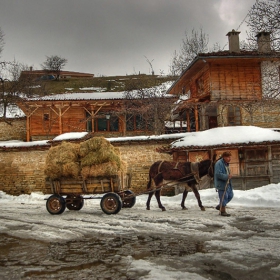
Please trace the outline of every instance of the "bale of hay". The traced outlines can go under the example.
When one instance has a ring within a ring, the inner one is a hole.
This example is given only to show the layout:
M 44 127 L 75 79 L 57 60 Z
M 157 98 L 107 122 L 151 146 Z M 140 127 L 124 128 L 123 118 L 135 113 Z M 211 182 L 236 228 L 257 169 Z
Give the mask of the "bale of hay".
M 119 166 L 115 163 L 117 162 L 109 162 L 87 166 L 82 167 L 81 172 L 81 174 L 84 180 L 85 180 L 90 177 L 107 176 L 119 175 L 122 173 L 126 173 L 127 171 L 127 166 L 125 162 L 121 161 Z
M 118 156 L 112 149 L 110 150 L 106 150 L 104 151 L 102 150 L 94 152 L 89 152 L 88 154 L 81 158 L 81 167 L 94 165 L 111 162 L 115 162 L 120 169 L 120 156 Z
M 121 160 L 119 148 L 116 148 L 108 141 L 103 137 L 93 137 L 79 144 L 74 143 L 64 142 L 57 146 L 51 147 L 46 158 L 45 174 L 52 179 L 58 179 L 62 177 L 70 177 L 77 178 L 81 175 L 85 180 L 89 177 L 120 175 L 122 172 L 126 173 L 127 169 L 126 163 Z
M 79 152 L 79 144 L 66 142 L 62 142 L 61 144 L 57 146 L 51 147 L 48 153 L 46 158 L 45 169 L 44 171 L 46 175 L 52 179 L 58 179 L 61 177 L 72 177 L 76 178 L 80 175 Z
M 96 165 L 104 163 L 109 163 L 107 162 L 115 163 L 119 169 L 121 168 L 120 151 L 112 145 L 103 137 L 94 137 L 80 144 L 81 167 Z
M 89 152 L 93 152 L 101 150 L 105 150 L 111 148 L 111 146 L 113 147 L 108 140 L 107 140 L 103 137 L 94 137 L 85 141 L 80 144 L 80 150 L 79 152 L 81 157 L 82 157 L 86 156 Z

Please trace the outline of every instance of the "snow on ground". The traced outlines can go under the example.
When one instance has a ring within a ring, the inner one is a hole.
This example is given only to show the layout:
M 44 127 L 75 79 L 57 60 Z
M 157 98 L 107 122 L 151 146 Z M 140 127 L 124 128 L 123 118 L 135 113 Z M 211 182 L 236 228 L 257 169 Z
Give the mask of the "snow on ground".
M 268 265 L 273 267 L 269 271 L 270 275 L 280 275 L 280 249 L 279 245 L 280 231 L 279 209 L 280 205 L 280 183 L 244 191 L 234 190 L 235 197 L 228 206 L 231 217 L 222 217 L 214 207 L 218 202 L 217 194 L 213 188 L 200 191 L 201 199 L 207 211 L 200 211 L 193 193 L 189 193 L 186 202 L 188 210 L 184 211 L 180 208 L 181 194 L 173 197 L 162 197 L 163 204 L 168 210 L 163 213 L 157 206 L 156 199 L 152 198 L 150 212 L 145 209 L 147 195 L 137 195 L 135 206 L 129 209 L 124 207 L 117 215 L 107 215 L 100 209 L 100 199 L 87 199 L 83 208 L 79 211 L 66 211 L 60 215 L 50 215 L 45 208 L 46 200 L 49 196 L 38 193 L 28 195 L 12 196 L 0 191 L 0 234 L 4 233 L 17 237 L 30 239 L 56 241 L 78 240 L 89 236 L 102 235 L 116 236 L 151 235 L 157 234 L 204 241 L 206 245 L 205 251 L 190 255 L 181 257 L 181 262 L 186 258 L 186 263 L 200 263 L 200 268 L 190 265 L 185 272 L 172 268 L 167 260 L 156 261 L 156 258 L 135 259 L 130 256 L 126 257 L 130 264 L 130 273 L 137 275 L 146 275 L 142 279 L 211 279 L 202 277 L 199 269 L 209 261 L 218 263 L 222 267 L 229 266 L 236 271 L 250 271 L 258 269 L 267 269 Z

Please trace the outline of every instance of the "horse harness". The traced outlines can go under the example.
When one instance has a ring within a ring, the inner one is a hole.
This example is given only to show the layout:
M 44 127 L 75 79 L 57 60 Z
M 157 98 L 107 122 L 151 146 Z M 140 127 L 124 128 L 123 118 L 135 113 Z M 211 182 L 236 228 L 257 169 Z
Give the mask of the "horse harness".
M 175 167 L 174 166 L 173 170 L 179 170 L 181 173 L 183 177 L 179 179 L 179 180 L 193 176 L 197 184 L 201 181 L 200 177 L 199 176 L 199 167 L 198 169 L 199 162 L 190 162 L 191 171 L 192 172 L 188 174 L 184 174 L 178 167 L 179 163 L 177 160 Z M 158 168 L 158 172 L 156 176 L 155 177 L 162 173 L 160 170 L 162 165 L 164 161 L 161 161 Z

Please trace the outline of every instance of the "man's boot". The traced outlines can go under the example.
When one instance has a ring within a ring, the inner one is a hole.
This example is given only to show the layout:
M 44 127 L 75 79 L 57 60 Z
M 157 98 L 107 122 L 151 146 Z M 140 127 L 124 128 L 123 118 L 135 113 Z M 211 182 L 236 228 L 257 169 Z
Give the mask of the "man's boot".
M 221 209 L 221 216 L 228 216 L 228 217 L 231 215 L 226 212 L 226 207 L 222 206 Z

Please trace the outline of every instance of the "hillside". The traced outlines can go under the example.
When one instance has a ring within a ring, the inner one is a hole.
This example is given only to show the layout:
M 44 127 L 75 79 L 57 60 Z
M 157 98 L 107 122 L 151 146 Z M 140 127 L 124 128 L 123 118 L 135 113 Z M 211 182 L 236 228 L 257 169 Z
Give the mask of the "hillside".
M 141 74 L 143 75 L 118 76 L 98 77 L 83 79 L 65 79 L 57 81 L 51 80 L 47 81 L 43 81 L 37 82 L 39 87 L 34 87 L 33 92 L 35 94 L 42 94 L 44 95 L 77 92 L 98 92 L 102 91 L 111 92 L 109 91 L 116 92 L 135 89 L 140 88 L 147 88 L 159 85 L 165 82 L 171 81 L 175 81 L 178 77 L 164 76 L 156 76 Z

